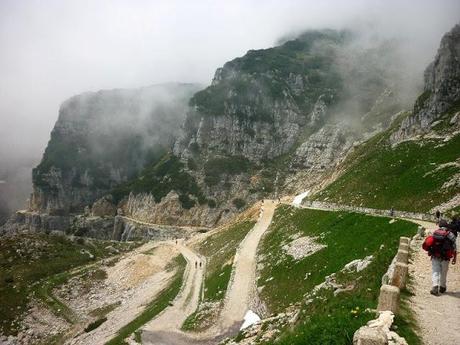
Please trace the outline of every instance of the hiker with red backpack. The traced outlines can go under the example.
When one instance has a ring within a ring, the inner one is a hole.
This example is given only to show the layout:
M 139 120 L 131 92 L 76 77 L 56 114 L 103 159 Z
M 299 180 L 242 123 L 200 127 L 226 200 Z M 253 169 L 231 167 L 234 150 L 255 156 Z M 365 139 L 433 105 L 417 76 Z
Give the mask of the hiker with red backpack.
M 452 259 L 452 264 L 455 264 L 457 255 L 456 246 L 456 236 L 449 230 L 447 222 L 443 220 L 440 220 L 438 230 L 434 231 L 434 233 L 426 238 L 422 246 L 424 250 L 428 251 L 428 255 L 431 257 L 432 267 L 432 288 L 430 293 L 437 296 L 441 293 L 446 292 L 447 286 L 446 282 L 447 280 L 447 274 L 450 260 Z

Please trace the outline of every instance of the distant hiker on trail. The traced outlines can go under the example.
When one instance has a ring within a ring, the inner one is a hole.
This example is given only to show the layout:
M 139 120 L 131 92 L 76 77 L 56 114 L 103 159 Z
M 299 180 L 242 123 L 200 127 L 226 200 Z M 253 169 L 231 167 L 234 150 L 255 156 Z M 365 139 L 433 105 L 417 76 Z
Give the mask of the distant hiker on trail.
M 435 218 L 436 216 L 437 222 L 435 223 L 439 224 L 440 219 L 441 215 L 440 211 L 438 209 L 435 214 Z
M 202 262 L 200 261 L 199 267 L 201 268 L 202 266 Z
M 456 237 L 458 236 L 458 232 L 460 232 L 460 219 L 458 216 L 454 216 L 453 218 L 452 216 L 452 221 L 449 223 L 447 227 L 453 232 Z
M 393 206 L 390 210 L 390 216 L 393 217 L 394 215 L 394 210 Z
M 196 260 L 195 264 L 195 268 L 197 268 L 198 264 Z
M 448 223 L 444 220 L 442 220 L 438 223 L 440 228 L 431 235 L 426 238 L 422 246 L 424 250 L 428 251 L 428 255 L 431 257 L 432 267 L 432 288 L 430 293 L 437 296 L 441 293 L 447 292 L 447 275 L 450 259 L 452 259 L 452 264 L 455 264 L 457 255 L 456 246 L 456 238 L 453 232 L 448 229 Z

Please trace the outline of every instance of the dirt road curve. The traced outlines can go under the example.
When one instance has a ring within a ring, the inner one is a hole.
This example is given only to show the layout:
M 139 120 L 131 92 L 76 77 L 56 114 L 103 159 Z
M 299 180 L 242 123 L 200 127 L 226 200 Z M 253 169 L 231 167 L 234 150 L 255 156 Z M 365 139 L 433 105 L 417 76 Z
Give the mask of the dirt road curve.
M 184 276 L 184 282 L 180 292 L 174 301 L 172 306 L 169 307 L 156 318 L 144 326 L 142 336 L 143 344 L 181 344 L 180 338 L 188 339 L 180 330 L 181 327 L 186 318 L 196 310 L 200 299 L 201 289 L 205 268 L 205 259 L 181 243 L 179 243 L 178 248 L 187 261 L 187 267 Z M 202 265 L 200 268 L 200 261 Z
M 195 270 L 194 263 L 197 255 L 185 246 L 189 253 L 182 253 L 189 256 L 188 260 L 190 269 L 183 290 L 175 303 L 156 319 L 150 322 L 144 329 L 142 336 L 143 344 L 168 345 L 176 345 L 215 344 L 220 339 L 227 335 L 236 333 L 239 329 L 249 305 L 250 300 L 255 290 L 256 254 L 259 241 L 271 222 L 276 206 L 275 202 L 269 200 L 264 203 L 261 215 L 257 223 L 241 243 L 235 257 L 230 284 L 225 299 L 224 307 L 216 325 L 204 333 L 198 334 L 183 333 L 180 329 L 181 325 L 188 315 L 195 311 L 199 297 L 196 293 L 200 288 L 202 282 L 204 269 Z M 190 294 L 193 298 L 187 298 Z
M 421 247 L 421 241 L 417 245 L 416 250 L 413 255 L 413 262 L 409 265 L 410 274 L 413 279 L 414 291 L 415 295 L 410 299 L 419 324 L 422 338 L 425 345 L 460 345 L 460 267 L 458 263 L 449 267 L 447 282 L 447 292 L 439 296 L 434 296 L 430 294 L 431 284 L 431 264 L 430 259 L 425 251 Z M 428 230 L 434 230 L 437 226 L 432 223 L 410 220 L 423 226 Z

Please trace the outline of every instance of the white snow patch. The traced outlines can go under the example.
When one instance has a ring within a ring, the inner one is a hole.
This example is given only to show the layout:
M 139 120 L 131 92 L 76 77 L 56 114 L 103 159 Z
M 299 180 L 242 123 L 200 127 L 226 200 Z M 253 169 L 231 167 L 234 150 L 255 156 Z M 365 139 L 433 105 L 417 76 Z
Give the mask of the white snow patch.
M 244 321 L 241 327 L 240 326 L 240 330 L 242 330 L 252 325 L 261 321 L 261 319 L 256 313 L 251 310 L 248 310 L 245 315 L 244 317 Z
M 306 236 L 302 237 L 296 239 L 285 245 L 282 248 L 287 254 L 291 256 L 296 260 L 298 260 L 308 256 L 328 246 L 315 241 L 317 237 L 310 237 Z
M 307 191 L 302 193 L 294 197 L 292 204 L 294 206 L 300 206 L 303 200 L 310 192 L 310 190 Z

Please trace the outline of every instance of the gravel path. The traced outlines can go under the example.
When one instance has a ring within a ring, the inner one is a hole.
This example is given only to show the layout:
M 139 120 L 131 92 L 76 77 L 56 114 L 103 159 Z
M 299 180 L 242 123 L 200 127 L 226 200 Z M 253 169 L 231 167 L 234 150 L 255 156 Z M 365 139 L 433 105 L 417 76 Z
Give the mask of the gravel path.
M 193 263 L 198 258 L 196 253 L 185 247 L 189 252 L 183 252 L 188 262 L 188 273 L 185 284 L 181 293 L 172 306 L 164 311 L 164 313 L 144 327 L 142 338 L 143 344 L 168 345 L 183 345 L 214 344 L 226 336 L 236 334 L 248 309 L 255 290 L 256 256 L 257 249 L 260 239 L 270 224 L 277 204 L 273 201 L 266 200 L 260 217 L 253 229 L 249 232 L 241 243 L 236 254 L 233 266 L 232 275 L 225 299 L 224 306 L 216 325 L 212 327 L 207 331 L 202 333 L 185 333 L 179 330 L 188 315 L 194 312 L 198 304 L 199 296 L 195 291 L 200 291 L 203 278 L 204 268 L 196 270 Z M 193 298 L 186 298 L 191 294 Z
M 414 295 L 411 299 L 411 303 L 419 325 L 422 339 L 425 345 L 460 345 L 460 268 L 458 263 L 449 267 L 447 283 L 447 292 L 439 296 L 434 296 L 430 294 L 431 284 L 431 264 L 430 259 L 425 251 L 421 247 L 422 241 L 417 241 L 415 251 L 413 252 L 412 261 L 409 266 L 409 270 L 410 274 L 413 279 L 413 285 Z M 436 229 L 436 224 L 411 220 L 413 222 L 420 224 L 430 231 Z
M 179 338 L 185 338 L 180 329 L 185 319 L 197 309 L 200 298 L 201 290 L 205 268 L 205 259 L 180 242 L 177 247 L 187 261 L 187 266 L 184 275 L 184 282 L 181 290 L 171 306 L 166 309 L 156 318 L 144 326 L 142 336 L 143 344 L 179 344 Z M 202 265 L 200 268 L 200 261 Z
M 232 328 L 239 327 L 242 323 L 245 313 L 248 311 L 251 299 L 254 295 L 255 289 L 256 269 L 257 257 L 256 259 L 257 248 L 261 238 L 270 225 L 277 203 L 271 200 L 264 201 L 262 214 L 255 226 L 247 235 L 240 245 L 236 254 L 234 262 L 231 280 L 225 299 L 225 303 L 221 315 L 218 326 L 223 333 Z

